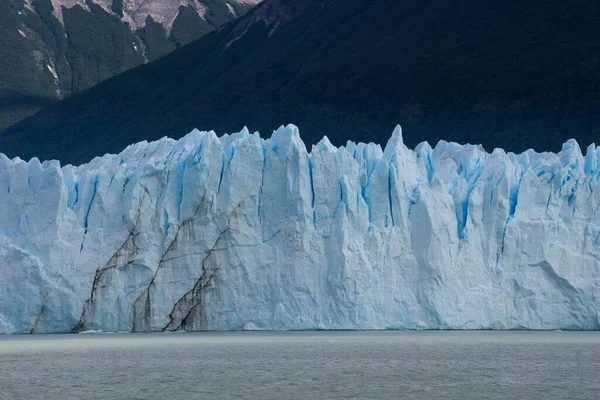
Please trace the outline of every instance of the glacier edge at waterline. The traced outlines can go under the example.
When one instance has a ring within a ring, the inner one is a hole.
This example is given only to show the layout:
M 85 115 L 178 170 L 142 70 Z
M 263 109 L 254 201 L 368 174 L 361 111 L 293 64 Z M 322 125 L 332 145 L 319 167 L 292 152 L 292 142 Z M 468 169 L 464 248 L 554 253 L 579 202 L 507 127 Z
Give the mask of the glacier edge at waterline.
M 479 146 L 440 142 L 433 148 L 424 142 L 411 151 L 403 143 L 399 126 L 383 150 L 379 145 L 351 143 L 337 149 L 325 138 L 308 152 L 295 126 L 280 127 L 267 141 L 245 130 L 218 138 L 215 133 L 194 131 L 177 141 L 168 138 L 131 145 L 119 155 L 106 155 L 79 167 L 0 157 L 0 333 L 78 332 L 87 330 L 126 331 L 266 329 L 600 329 L 600 169 L 597 164 L 600 151 L 591 144 L 583 155 L 576 141 L 567 141 L 559 154 L 527 152 L 517 155 L 497 149 L 488 154 Z

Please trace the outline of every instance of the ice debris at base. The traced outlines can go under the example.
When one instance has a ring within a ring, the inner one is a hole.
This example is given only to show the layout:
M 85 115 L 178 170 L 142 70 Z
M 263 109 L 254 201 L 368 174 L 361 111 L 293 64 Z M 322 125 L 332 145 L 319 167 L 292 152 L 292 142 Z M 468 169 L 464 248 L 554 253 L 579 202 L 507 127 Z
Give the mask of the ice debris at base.
M 245 324 L 243 328 L 244 331 L 260 331 L 265 329 L 258 328 L 254 323 L 250 322 L 246 324 Z
M 106 155 L 85 165 L 60 167 L 58 162 L 10 160 L 0 154 L 0 333 L 50 332 L 269 329 L 600 329 L 600 190 L 597 148 L 591 145 L 583 156 L 575 140 L 568 141 L 559 154 L 527 152 L 517 155 L 496 149 L 489 155 L 479 146 L 440 142 L 434 148 L 423 142 L 413 151 L 405 147 L 398 127 L 383 151 L 379 145 L 350 143 L 337 149 L 325 138 L 308 153 L 294 125 L 279 128 L 267 141 L 245 130 L 218 138 L 214 132 L 193 131 L 179 141 L 168 139 L 132 145 L 118 155 Z

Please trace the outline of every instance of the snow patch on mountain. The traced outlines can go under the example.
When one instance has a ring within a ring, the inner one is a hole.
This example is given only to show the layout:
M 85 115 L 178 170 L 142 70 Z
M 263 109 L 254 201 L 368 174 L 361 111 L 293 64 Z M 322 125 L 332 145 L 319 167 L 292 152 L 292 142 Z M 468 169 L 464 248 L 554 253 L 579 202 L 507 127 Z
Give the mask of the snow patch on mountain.
M 199 0 L 121 0 L 122 5 L 123 15 L 119 16 L 123 21 L 128 23 L 132 30 L 134 31 L 145 26 L 147 18 L 150 17 L 155 21 L 163 25 L 169 33 L 173 24 L 179 13 L 179 7 L 184 6 L 189 7 L 195 10 L 202 19 L 203 19 L 208 7 Z M 90 0 L 51 0 L 53 7 L 53 14 L 64 24 L 62 12 L 63 8 L 69 9 L 78 6 L 89 11 L 89 4 Z M 108 13 L 115 14 L 113 7 L 114 0 L 91 0 L 92 3 L 98 5 Z M 254 5 L 260 3 L 261 0 L 232 0 L 231 3 Z M 25 0 L 25 7 L 33 11 L 31 0 Z M 230 10 L 233 10 L 230 4 L 226 3 Z

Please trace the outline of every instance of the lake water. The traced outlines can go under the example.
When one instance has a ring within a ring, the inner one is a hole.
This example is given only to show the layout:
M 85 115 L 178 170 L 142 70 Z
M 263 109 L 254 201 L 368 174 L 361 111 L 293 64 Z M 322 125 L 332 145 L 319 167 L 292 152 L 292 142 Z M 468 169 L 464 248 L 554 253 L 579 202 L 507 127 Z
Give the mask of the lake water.
M 279 333 L 257 332 L 233 332 L 225 333 L 126 334 L 0 336 L 0 399 L 227 399 L 232 398 L 263 399 L 332 399 L 336 398 L 375 399 L 417 398 L 428 399 L 528 399 L 557 398 L 598 399 L 600 395 L 600 332 L 291 332 Z

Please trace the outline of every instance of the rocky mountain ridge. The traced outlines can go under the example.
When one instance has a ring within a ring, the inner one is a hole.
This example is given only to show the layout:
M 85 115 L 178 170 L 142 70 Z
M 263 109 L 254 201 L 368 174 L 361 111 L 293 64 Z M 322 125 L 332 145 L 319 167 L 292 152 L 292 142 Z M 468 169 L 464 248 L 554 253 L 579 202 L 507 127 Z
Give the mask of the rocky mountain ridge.
M 17 0 L 5 0 L 0 5 L 0 57 L 3 61 L 3 67 L 0 71 L 0 130 L 5 128 L 56 100 L 84 90 L 104 80 L 129 69 L 161 57 L 199 37 L 244 14 L 260 0 Z

